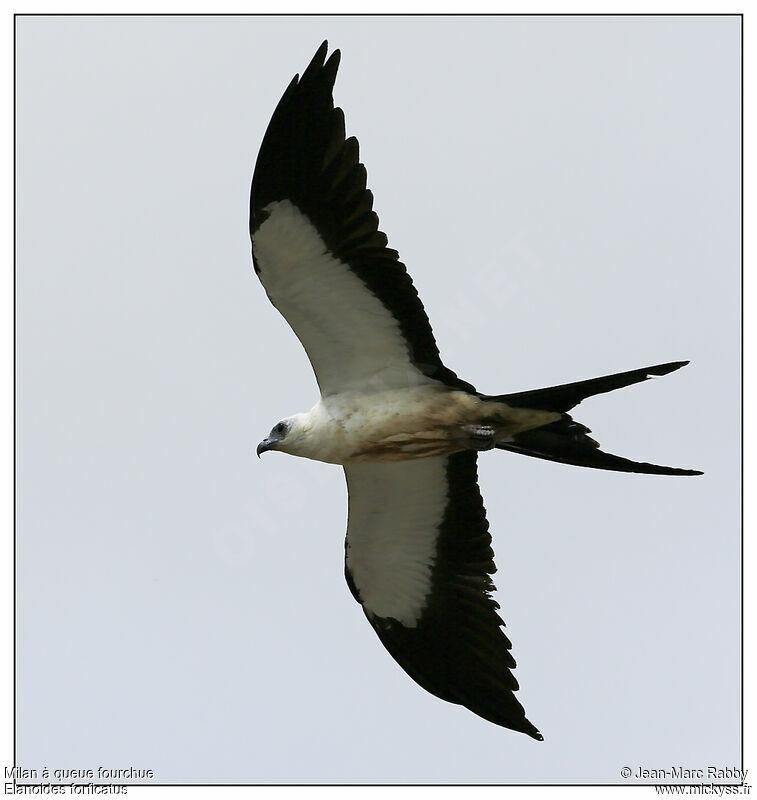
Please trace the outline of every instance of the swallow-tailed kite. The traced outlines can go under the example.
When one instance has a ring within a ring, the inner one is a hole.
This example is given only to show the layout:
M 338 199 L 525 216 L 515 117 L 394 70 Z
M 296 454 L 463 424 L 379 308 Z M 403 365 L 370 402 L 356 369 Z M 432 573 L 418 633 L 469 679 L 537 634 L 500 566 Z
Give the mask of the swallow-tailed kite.
M 271 301 L 291 326 L 308 354 L 322 395 L 312 410 L 281 419 L 257 448 L 257 454 L 273 450 L 343 466 L 350 495 L 344 570 L 349 588 L 388 651 L 414 680 L 439 698 L 462 705 L 493 723 L 543 739 L 513 694 L 519 687 L 511 671 L 515 666 L 492 593 L 493 551 L 477 477 L 477 453 L 495 448 L 584 467 L 662 475 L 693 475 L 699 472 L 630 461 L 601 451 L 587 429 L 567 413 L 585 398 L 670 373 L 688 362 L 673 362 L 549 388 L 494 396 L 481 394 L 442 363 L 426 313 L 404 265 L 381 231 L 355 137 L 345 138 L 344 112 L 333 105 L 332 92 L 340 57 L 338 49 L 328 59 L 325 41 L 301 77 L 295 75 L 275 110 L 260 148 L 252 182 L 250 227 L 254 267 Z

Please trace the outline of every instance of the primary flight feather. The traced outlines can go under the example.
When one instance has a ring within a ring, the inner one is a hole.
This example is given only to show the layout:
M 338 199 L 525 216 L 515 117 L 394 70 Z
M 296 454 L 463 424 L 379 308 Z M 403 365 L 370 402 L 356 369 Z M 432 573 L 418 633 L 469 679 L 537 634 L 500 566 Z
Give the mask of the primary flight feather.
M 355 137 L 346 138 L 343 112 L 333 105 L 332 93 L 340 56 L 338 49 L 328 57 L 324 41 L 301 77 L 295 76 L 277 105 L 261 145 L 252 180 L 250 219 L 254 267 L 272 303 L 287 320 L 308 354 L 322 397 L 312 410 L 280 420 L 257 448 L 258 455 L 271 449 L 343 466 L 350 496 L 345 551 L 345 573 L 349 588 L 388 651 L 414 680 L 437 697 L 462 705 L 491 722 L 542 739 L 513 693 L 519 687 L 512 673 L 515 663 L 492 596 L 494 564 L 487 519 L 477 480 L 477 453 L 495 448 L 586 467 L 664 475 L 694 475 L 700 472 L 641 463 L 605 453 L 568 412 L 585 398 L 674 371 L 689 362 L 674 362 L 549 388 L 495 396 L 481 394 L 442 363 L 426 313 L 406 269 L 381 232 Z

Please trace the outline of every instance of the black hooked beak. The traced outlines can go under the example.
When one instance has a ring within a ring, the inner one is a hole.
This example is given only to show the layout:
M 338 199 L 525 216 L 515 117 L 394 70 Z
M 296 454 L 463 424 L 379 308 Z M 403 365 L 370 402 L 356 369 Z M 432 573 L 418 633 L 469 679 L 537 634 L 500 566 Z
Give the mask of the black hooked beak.
M 270 437 L 265 439 L 259 443 L 256 449 L 256 453 L 259 459 L 263 452 L 265 452 L 274 449 L 279 440 Z

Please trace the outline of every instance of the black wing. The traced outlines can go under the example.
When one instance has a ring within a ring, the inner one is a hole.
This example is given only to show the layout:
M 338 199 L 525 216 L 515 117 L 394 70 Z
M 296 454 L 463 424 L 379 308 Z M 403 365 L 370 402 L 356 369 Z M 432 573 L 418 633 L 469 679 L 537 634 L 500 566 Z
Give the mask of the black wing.
M 519 686 L 511 671 L 515 665 L 496 602 L 489 596 L 494 587 L 490 576 L 495 570 L 488 525 L 477 481 L 477 453 L 465 452 L 450 456 L 387 464 L 369 464 L 345 467 L 349 491 L 349 519 L 346 546 L 346 577 L 351 590 L 387 650 L 411 677 L 425 689 L 444 700 L 463 705 L 480 716 L 499 725 L 543 739 L 513 694 Z
M 326 61 L 327 45 L 324 41 L 304 73 L 290 82 L 272 117 L 261 146 L 252 180 L 250 225 L 255 268 L 272 301 L 289 322 L 308 353 L 324 394 L 358 386 L 382 368 L 387 372 L 379 378 L 394 388 L 429 379 L 473 392 L 473 387 L 462 381 L 442 364 L 429 321 L 416 291 L 396 251 L 387 247 L 387 237 L 379 229 L 371 192 L 366 187 L 366 169 L 359 161 L 358 141 L 353 137 L 345 138 L 344 113 L 333 105 L 332 92 L 340 56 L 338 49 Z

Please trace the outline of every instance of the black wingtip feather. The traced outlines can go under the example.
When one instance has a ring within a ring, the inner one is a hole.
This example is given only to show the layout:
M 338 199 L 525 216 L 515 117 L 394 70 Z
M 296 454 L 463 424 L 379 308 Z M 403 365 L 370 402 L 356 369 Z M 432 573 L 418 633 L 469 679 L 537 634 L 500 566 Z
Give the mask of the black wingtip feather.
M 301 83 L 306 84 L 312 81 L 317 80 L 324 79 L 327 86 L 333 88 L 341 57 L 341 53 L 339 49 L 333 50 L 327 61 L 326 57 L 328 50 L 328 41 L 325 39 L 316 52 L 302 75 Z
M 332 84 L 341 62 L 341 51 L 337 49 L 333 51 L 333 52 L 326 63 L 324 69 L 328 75 L 332 78 Z
M 525 720 L 525 724 L 521 731 L 523 733 L 538 741 L 544 741 L 544 737 L 540 731 L 532 724 L 527 720 Z
M 323 67 L 326 59 L 326 55 L 328 51 L 328 41 L 324 40 L 316 51 L 303 74 L 303 80 L 307 76 L 309 77 L 318 70 Z

